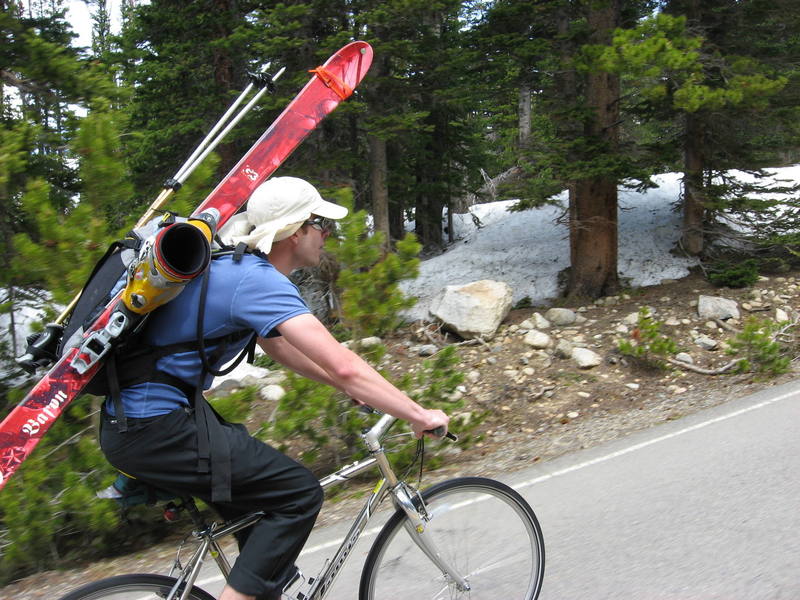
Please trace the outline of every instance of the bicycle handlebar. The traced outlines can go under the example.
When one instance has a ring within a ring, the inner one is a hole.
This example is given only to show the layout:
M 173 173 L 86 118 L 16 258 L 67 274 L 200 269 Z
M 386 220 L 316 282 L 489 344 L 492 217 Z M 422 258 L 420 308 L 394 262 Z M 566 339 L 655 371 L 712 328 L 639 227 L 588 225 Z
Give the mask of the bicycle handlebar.
M 448 430 L 446 434 L 443 434 L 444 426 L 440 426 L 432 430 L 425 430 L 424 432 L 432 435 L 438 438 L 446 438 L 455 442 L 459 438 Z M 358 410 L 365 414 L 373 414 L 382 416 L 385 414 L 374 408 L 367 405 L 360 405 Z
M 432 430 L 425 430 L 424 433 L 429 433 L 438 438 L 442 438 L 445 437 L 453 441 L 457 441 L 458 437 L 454 434 L 448 431 L 443 435 L 444 430 L 445 430 L 444 426 L 440 426 Z

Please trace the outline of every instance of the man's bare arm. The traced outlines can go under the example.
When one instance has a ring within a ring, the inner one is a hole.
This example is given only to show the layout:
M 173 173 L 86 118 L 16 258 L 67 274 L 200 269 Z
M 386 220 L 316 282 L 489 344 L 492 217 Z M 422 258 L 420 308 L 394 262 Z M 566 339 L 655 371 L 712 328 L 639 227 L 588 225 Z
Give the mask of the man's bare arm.
M 442 411 L 424 409 L 384 378 L 367 363 L 357 355 L 337 342 L 320 321 L 310 314 L 305 314 L 289 319 L 277 327 L 283 338 L 301 354 L 324 371 L 336 387 L 354 399 L 409 422 L 417 437 L 421 436 L 423 431 L 434 429 L 440 426 L 446 427 L 449 419 Z

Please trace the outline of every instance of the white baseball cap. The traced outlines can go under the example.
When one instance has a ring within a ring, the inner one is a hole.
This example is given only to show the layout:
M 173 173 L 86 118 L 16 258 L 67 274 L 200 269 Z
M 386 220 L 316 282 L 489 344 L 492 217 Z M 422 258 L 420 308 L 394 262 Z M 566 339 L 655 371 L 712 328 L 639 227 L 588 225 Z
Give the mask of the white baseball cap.
M 246 211 L 232 217 L 219 232 L 220 238 L 227 244 L 235 245 L 243 241 L 250 249 L 254 248 L 268 254 L 274 242 L 287 238 L 297 231 L 312 215 L 338 220 L 346 216 L 349 211 L 346 207 L 324 200 L 314 186 L 304 180 L 294 177 L 277 177 L 268 180 L 255 189 L 248 200 Z

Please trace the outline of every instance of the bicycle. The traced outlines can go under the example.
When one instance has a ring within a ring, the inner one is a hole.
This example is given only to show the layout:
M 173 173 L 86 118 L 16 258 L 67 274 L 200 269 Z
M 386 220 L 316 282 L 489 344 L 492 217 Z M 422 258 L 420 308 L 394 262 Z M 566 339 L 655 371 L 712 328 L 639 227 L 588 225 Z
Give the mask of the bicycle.
M 540 525 L 531 507 L 515 490 L 495 480 L 476 477 L 463 477 L 443 481 L 421 492 L 397 477 L 387 457 L 382 440 L 396 419 L 385 414 L 362 436 L 370 456 L 346 466 L 320 480 L 323 488 L 345 481 L 376 466 L 381 476 L 333 557 L 327 560 L 318 576 L 306 580 L 298 569 L 285 587 L 282 598 L 297 600 L 320 600 L 325 597 L 368 522 L 387 495 L 391 497 L 396 510 L 381 529 L 368 554 L 362 572 L 359 590 L 359 600 L 393 600 L 399 597 L 416 599 L 463 598 L 493 600 L 536 600 L 541 589 L 544 570 L 544 544 Z M 210 552 L 226 580 L 230 570 L 230 564 L 218 541 L 257 522 L 265 514 L 257 512 L 221 524 L 206 523 L 192 499 L 184 498 L 181 505 L 192 518 L 195 528 L 187 538 L 194 538 L 199 544 L 185 564 L 179 560 L 185 541 L 181 544 L 169 575 L 143 574 L 119 575 L 87 584 L 65 596 L 60 600 L 106 600 L 134 598 L 138 600 L 215 600 L 210 594 L 194 585 L 201 566 Z

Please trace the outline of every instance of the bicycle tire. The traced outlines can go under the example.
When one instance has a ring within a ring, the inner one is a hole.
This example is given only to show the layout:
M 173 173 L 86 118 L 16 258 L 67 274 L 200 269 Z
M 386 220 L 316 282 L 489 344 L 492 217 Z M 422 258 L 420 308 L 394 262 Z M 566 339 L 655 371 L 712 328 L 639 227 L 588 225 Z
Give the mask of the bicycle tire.
M 422 493 L 431 518 L 426 527 L 425 535 L 430 535 L 440 554 L 466 578 L 471 590 L 459 591 L 416 545 L 403 525 L 410 522 L 402 510 L 396 511 L 383 527 L 370 550 L 362 572 L 359 593 L 360 600 L 393 600 L 400 596 L 420 600 L 436 599 L 505 600 L 535 600 L 540 593 L 544 571 L 544 541 L 539 523 L 530 505 L 512 488 L 494 480 L 475 477 L 466 477 L 443 481 Z
M 176 582 L 176 578 L 155 574 L 127 574 L 103 579 L 85 585 L 64 596 L 60 600 L 113 600 L 134 597 L 138 600 L 160 600 L 164 599 Z M 193 586 L 188 597 L 192 600 L 215 600 L 213 596 L 199 588 Z M 129 594 L 141 594 L 134 596 L 129 596 Z

